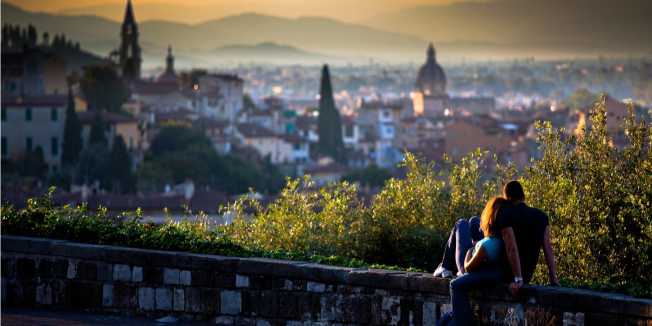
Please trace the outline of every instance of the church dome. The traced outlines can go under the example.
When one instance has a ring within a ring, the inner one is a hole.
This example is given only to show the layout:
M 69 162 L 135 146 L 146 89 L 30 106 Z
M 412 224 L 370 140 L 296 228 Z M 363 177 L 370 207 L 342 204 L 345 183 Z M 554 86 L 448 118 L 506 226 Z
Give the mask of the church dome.
M 416 83 L 416 89 L 425 95 L 438 96 L 446 95 L 446 77 L 443 68 L 436 62 L 435 50 L 431 42 L 428 48 L 427 53 L 427 59 L 425 64 L 421 66 L 418 73 Z

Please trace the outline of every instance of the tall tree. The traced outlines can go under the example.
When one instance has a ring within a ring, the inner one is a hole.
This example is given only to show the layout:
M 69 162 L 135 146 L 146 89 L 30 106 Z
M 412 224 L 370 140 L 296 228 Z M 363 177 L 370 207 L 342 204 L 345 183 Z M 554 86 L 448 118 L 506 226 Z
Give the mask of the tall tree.
M 108 65 L 102 65 L 100 66 L 93 66 L 85 68 L 84 73 L 81 79 L 81 89 L 88 103 L 89 109 L 96 111 L 105 110 L 111 112 L 118 112 L 122 110 L 122 104 L 128 99 L 128 91 L 127 87 L 114 68 Z
M 121 193 L 133 192 L 135 190 L 136 182 L 132 169 L 132 161 L 131 156 L 127 149 L 126 145 L 122 136 L 118 135 L 114 137 L 110 158 L 112 183 L 114 191 Z
M 41 146 L 37 146 L 33 151 L 26 152 L 21 163 L 19 168 L 23 176 L 35 177 L 40 180 L 43 180 L 47 173 L 48 167 L 47 163 L 45 161 L 44 154 L 43 150 Z
M 344 160 L 344 150 L 342 136 L 342 126 L 340 116 L 334 102 L 330 76 L 328 65 L 324 65 L 322 70 L 320 92 L 318 125 L 319 141 L 318 148 L 321 153 L 329 156 L 338 161 Z
M 93 122 L 91 126 L 89 138 L 89 145 L 101 145 L 105 146 L 109 143 L 106 138 L 106 128 L 104 122 L 102 118 L 102 112 L 98 110 L 95 114 Z
M 76 164 L 82 149 L 82 138 L 81 134 L 82 128 L 81 124 L 76 112 L 75 107 L 74 97 L 71 89 L 69 89 L 68 99 L 68 103 L 66 111 L 66 117 L 64 127 L 63 149 L 62 154 L 62 164 L 65 166 L 70 166 Z

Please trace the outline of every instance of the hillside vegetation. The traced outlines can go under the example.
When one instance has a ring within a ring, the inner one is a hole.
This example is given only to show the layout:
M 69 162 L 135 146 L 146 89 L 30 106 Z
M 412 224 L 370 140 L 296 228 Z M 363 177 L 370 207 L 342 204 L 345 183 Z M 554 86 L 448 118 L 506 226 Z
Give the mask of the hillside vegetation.
M 562 130 L 553 129 L 549 123 L 538 124 L 538 136 L 542 157 L 534 161 L 520 174 L 512 166 L 496 164 L 489 154 L 478 151 L 471 153 L 458 163 L 445 162 L 436 167 L 408 153 L 404 162 L 407 174 L 404 179 L 389 179 L 370 204 L 364 204 L 355 185 L 344 181 L 319 189 L 309 177 L 288 181 L 278 198 L 267 206 L 248 195 L 222 209 L 234 221 L 229 226 L 215 225 L 201 213 L 187 222 L 158 225 L 139 223 L 139 211 L 109 218 L 104 210 L 90 212 L 84 207 L 54 207 L 45 199 L 31 199 L 26 209 L 18 211 L 10 207 L 2 206 L 2 233 L 47 237 L 149 248 L 223 254 L 263 256 L 306 260 L 351 266 L 367 266 L 372 263 L 432 271 L 439 261 L 444 241 L 456 219 L 477 214 L 488 199 L 499 194 L 500 187 L 505 180 L 518 179 L 524 184 L 528 204 L 540 208 L 549 215 L 560 278 L 565 286 L 586 287 L 648 297 L 652 296 L 652 211 L 652 126 L 635 120 L 633 113 L 623 123 L 629 142 L 624 148 L 614 148 L 606 131 L 606 115 L 604 99 L 592 109 L 590 127 L 578 136 L 569 136 Z M 534 282 L 546 283 L 545 267 L 540 263 Z

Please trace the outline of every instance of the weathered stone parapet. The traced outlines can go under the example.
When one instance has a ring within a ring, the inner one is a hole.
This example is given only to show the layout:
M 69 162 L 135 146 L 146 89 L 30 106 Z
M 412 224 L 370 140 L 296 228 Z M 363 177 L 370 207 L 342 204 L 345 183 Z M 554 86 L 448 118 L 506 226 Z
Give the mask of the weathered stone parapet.
M 154 317 L 172 315 L 185 319 L 204 319 L 223 325 L 317 325 L 340 324 L 364 325 L 433 325 L 443 312 L 449 311 L 448 280 L 433 277 L 429 274 L 367 269 L 356 269 L 321 265 L 310 263 L 259 258 L 240 258 L 73 243 L 65 241 L 22 237 L 2 236 L 2 304 L 22 306 L 47 306 L 94 311 L 140 314 Z M 524 325 L 526 320 L 540 322 L 551 320 L 560 325 L 593 325 L 652 324 L 652 300 L 638 299 L 622 295 L 573 289 L 527 286 L 519 298 L 510 297 L 504 286 L 475 292 L 473 298 L 476 316 L 483 324 Z

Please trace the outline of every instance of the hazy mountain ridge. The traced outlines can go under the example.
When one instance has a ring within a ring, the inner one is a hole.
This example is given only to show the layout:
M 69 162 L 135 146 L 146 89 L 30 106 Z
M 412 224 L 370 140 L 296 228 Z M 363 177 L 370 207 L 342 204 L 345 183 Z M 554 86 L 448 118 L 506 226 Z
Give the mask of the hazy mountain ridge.
M 649 39 L 649 31 L 652 31 L 652 20 L 648 17 L 652 11 L 652 0 L 625 0 L 621 1 L 599 0 L 528 0 L 498 0 L 478 2 L 458 2 L 444 5 L 422 6 L 390 14 L 378 16 L 360 23 L 382 29 L 419 36 L 425 39 L 433 39 L 442 42 L 454 42 L 458 40 L 466 40 L 472 42 L 486 42 L 537 49 L 565 49 L 573 51 L 583 51 L 592 50 L 621 52 L 652 53 L 652 43 Z
M 145 21 L 139 23 L 141 44 L 146 58 L 150 55 L 163 58 L 166 46 L 172 45 L 175 52 L 190 56 L 209 53 L 218 47 L 236 44 L 253 45 L 269 42 L 291 46 L 306 51 L 320 53 L 331 56 L 346 56 L 350 58 L 374 56 L 380 58 L 398 54 L 420 55 L 428 42 L 417 37 L 377 30 L 366 26 L 343 23 L 332 19 L 317 17 L 304 17 L 293 19 L 247 13 L 192 25 L 166 21 Z M 26 25 L 32 23 L 40 32 L 47 31 L 51 34 L 63 33 L 80 42 L 84 48 L 101 55 L 105 55 L 119 45 L 120 23 L 94 16 L 71 16 L 29 12 L 3 2 L 2 7 L 2 22 Z
M 238 62 L 260 62 L 280 64 L 292 64 L 298 61 L 313 64 L 317 64 L 332 60 L 338 61 L 339 58 L 318 53 L 306 51 L 291 46 L 278 44 L 271 42 L 266 42 L 254 45 L 230 45 L 219 47 L 212 52 L 216 57 L 222 61 Z

